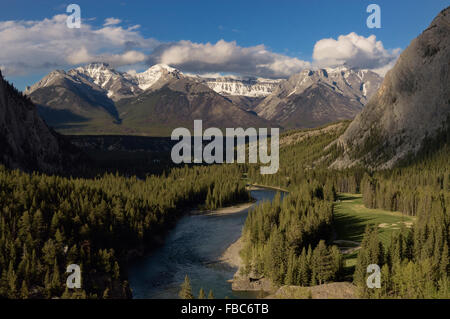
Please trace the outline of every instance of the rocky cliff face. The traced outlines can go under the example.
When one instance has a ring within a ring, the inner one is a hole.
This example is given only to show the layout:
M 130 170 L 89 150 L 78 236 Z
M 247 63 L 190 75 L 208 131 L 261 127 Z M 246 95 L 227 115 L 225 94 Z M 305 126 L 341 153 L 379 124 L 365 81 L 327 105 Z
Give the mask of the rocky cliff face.
M 450 7 L 440 13 L 423 33 L 413 40 L 401 55 L 393 69 L 388 72 L 380 88 L 367 104 L 362 112 L 357 116 L 337 142 L 344 150 L 344 154 L 333 163 L 332 167 L 337 168 L 349 167 L 360 163 L 377 168 L 388 168 L 393 166 L 408 154 L 413 154 L 419 150 L 425 137 L 433 137 L 445 124 L 450 114 Z
M 39 117 L 35 106 L 29 99 L 25 97 L 6 81 L 3 78 L 0 71 L 0 163 L 10 168 L 18 168 L 30 171 L 33 170 L 38 170 L 50 173 L 57 172 L 63 170 L 63 164 L 66 159 L 64 153 L 63 149 L 67 147 L 58 135 L 47 127 L 43 120 Z
M 368 70 L 355 70 L 343 67 L 333 69 L 305 70 L 292 76 L 286 81 L 281 82 L 278 87 L 257 106 L 255 110 L 260 117 L 276 121 L 287 128 L 310 127 L 316 127 L 334 121 L 346 119 L 351 119 L 358 113 L 380 85 L 382 78 L 375 73 Z
M 253 98 L 261 98 L 270 95 L 282 80 L 275 79 L 253 78 L 236 78 L 224 76 L 223 77 L 211 78 L 196 77 L 199 81 L 205 84 L 219 94 L 226 96 L 241 96 Z

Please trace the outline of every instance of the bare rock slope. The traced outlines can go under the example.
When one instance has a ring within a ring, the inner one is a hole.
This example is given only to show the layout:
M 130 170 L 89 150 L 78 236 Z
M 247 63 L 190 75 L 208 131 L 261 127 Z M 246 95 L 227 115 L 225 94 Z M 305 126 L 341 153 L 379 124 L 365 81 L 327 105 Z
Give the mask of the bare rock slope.
M 361 164 L 374 168 L 389 168 L 394 166 L 399 160 L 417 152 L 422 146 L 424 138 L 435 136 L 439 130 L 444 129 L 450 114 L 450 6 L 439 13 L 426 30 L 414 40 L 409 45 L 400 56 L 395 66 L 387 74 L 380 88 L 367 104 L 363 110 L 353 121 L 337 142 L 343 149 L 344 153 L 332 164 L 332 168 L 343 168 Z

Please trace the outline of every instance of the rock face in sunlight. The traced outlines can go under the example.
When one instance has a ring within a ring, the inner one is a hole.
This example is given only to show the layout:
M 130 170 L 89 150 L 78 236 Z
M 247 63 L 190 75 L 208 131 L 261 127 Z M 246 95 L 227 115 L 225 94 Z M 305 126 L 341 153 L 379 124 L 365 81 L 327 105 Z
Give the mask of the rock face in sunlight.
M 357 116 L 337 142 L 345 152 L 332 164 L 332 168 L 342 168 L 362 164 L 376 168 L 390 168 L 407 155 L 416 153 L 421 147 L 425 137 L 433 137 L 442 129 L 447 129 L 448 121 L 450 114 L 450 7 L 440 13 L 432 22 L 430 26 L 408 46 L 401 55 L 393 69 L 388 72 L 380 88 L 367 104 L 361 113 Z
M 360 112 L 364 105 L 378 88 L 382 80 L 379 75 L 369 70 L 356 70 L 341 66 L 342 67 L 313 70 L 305 70 L 292 76 L 286 81 L 281 82 L 278 87 L 257 106 L 255 110 L 260 117 L 275 121 L 288 128 L 296 128 L 315 127 L 339 120 L 351 119 Z

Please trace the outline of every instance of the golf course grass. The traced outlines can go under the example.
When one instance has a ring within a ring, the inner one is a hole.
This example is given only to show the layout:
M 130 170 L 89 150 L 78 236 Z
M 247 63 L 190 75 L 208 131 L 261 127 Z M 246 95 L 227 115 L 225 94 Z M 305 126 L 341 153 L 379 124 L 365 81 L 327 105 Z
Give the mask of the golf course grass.
M 349 241 L 361 243 L 366 225 L 370 224 L 374 224 L 378 226 L 380 239 L 385 247 L 389 245 L 392 234 L 400 231 L 402 227 L 411 227 L 415 219 L 414 217 L 408 216 L 398 212 L 393 212 L 380 209 L 369 209 L 364 206 L 361 194 L 340 193 L 334 207 L 334 221 L 336 236 L 335 238 L 340 241 Z M 352 267 L 356 262 L 357 250 L 345 255 L 345 267 Z M 347 243 L 345 246 L 349 246 Z

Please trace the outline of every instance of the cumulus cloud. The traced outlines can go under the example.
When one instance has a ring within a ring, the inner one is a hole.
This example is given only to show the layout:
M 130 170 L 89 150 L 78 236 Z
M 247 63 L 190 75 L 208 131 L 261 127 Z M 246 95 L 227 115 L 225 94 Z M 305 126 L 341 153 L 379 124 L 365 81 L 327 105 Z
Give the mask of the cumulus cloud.
M 229 42 L 221 40 L 214 44 L 210 43 L 196 43 L 189 41 L 181 41 L 174 43 L 164 44 L 155 49 L 148 59 L 148 64 L 162 63 L 167 64 L 187 72 L 204 73 L 224 72 L 233 73 L 238 73 L 242 75 L 247 75 L 269 77 L 286 77 L 303 69 L 310 66 L 309 62 L 269 51 L 264 45 L 260 45 L 249 47 L 240 47 L 235 41 Z
M 146 54 L 160 43 L 156 40 L 143 37 L 138 30 L 138 25 L 126 28 L 117 25 L 121 20 L 110 18 L 106 19 L 103 27 L 95 28 L 86 21 L 82 23 L 80 29 L 71 29 L 66 26 L 67 15 L 61 14 L 48 19 L 33 21 L 0 21 L 0 42 L 2 46 L 0 53 L 0 63 L 3 72 L 9 75 L 20 75 L 55 68 L 62 68 L 76 64 L 87 63 L 97 61 L 110 63 L 115 66 L 139 63 L 146 60 Z
M 95 61 L 106 61 L 111 64 L 116 66 L 127 65 L 138 63 L 143 61 L 146 59 L 146 55 L 144 53 L 132 50 L 126 52 L 122 54 L 107 54 L 91 55 L 85 47 L 82 48 L 74 52 L 67 57 L 67 62 L 74 65 L 79 64 L 84 64 L 89 63 Z
M 140 25 L 125 27 L 121 26 L 122 20 L 113 17 L 107 18 L 101 27 L 93 27 L 91 20 L 83 20 L 80 29 L 71 29 L 66 26 L 67 15 L 63 14 L 42 20 L 0 21 L 0 42 L 2 46 L 0 53 L 0 68 L 6 75 L 22 75 L 93 62 L 107 62 L 116 67 L 140 68 L 145 64 L 150 65 L 161 63 L 167 64 L 189 73 L 198 73 L 236 74 L 242 76 L 257 76 L 269 78 L 287 77 L 306 68 L 342 65 L 371 69 L 383 75 L 392 66 L 399 54 L 399 49 L 389 50 L 384 48 L 382 42 L 377 40 L 374 35 L 367 37 L 360 36 L 353 32 L 346 35 L 339 36 L 336 40 L 331 38 L 319 40 L 314 47 L 312 63 L 298 58 L 271 51 L 262 44 L 248 47 L 239 46 L 235 41 L 220 40 L 215 43 L 197 43 L 186 40 L 169 43 L 162 43 L 154 39 L 145 37 L 139 32 Z
M 368 37 L 361 36 L 353 32 L 346 35 L 340 35 L 337 40 L 330 38 L 319 40 L 314 47 L 313 54 L 314 64 L 321 67 L 328 66 L 347 65 L 351 67 L 377 70 L 381 73 L 386 72 L 386 68 L 392 65 L 400 53 L 400 49 L 389 50 L 385 49 L 381 41 L 377 41 L 375 34 Z

